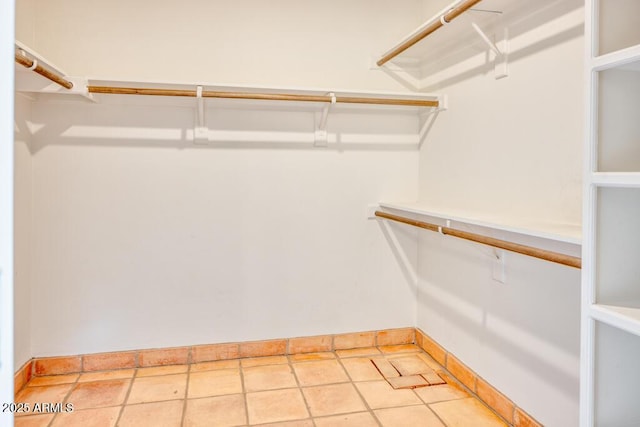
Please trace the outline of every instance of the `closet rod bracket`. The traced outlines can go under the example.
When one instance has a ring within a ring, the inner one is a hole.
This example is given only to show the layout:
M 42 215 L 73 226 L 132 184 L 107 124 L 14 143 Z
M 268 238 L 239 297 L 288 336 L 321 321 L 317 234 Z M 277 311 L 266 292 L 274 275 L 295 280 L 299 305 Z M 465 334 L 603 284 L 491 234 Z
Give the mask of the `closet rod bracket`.
M 196 119 L 196 124 L 194 130 L 194 144 L 202 144 L 208 142 L 208 135 L 209 131 L 205 124 L 204 100 L 203 95 L 203 86 L 197 86 L 196 91 L 197 104 Z
M 314 137 L 314 146 L 319 147 L 326 147 L 328 144 L 328 133 L 326 129 L 329 111 L 330 111 L 331 107 L 335 105 L 337 101 L 335 93 L 332 92 L 327 94 L 331 99 L 330 103 L 329 103 L 324 106 L 319 119 L 317 122 L 318 124 L 315 130 Z

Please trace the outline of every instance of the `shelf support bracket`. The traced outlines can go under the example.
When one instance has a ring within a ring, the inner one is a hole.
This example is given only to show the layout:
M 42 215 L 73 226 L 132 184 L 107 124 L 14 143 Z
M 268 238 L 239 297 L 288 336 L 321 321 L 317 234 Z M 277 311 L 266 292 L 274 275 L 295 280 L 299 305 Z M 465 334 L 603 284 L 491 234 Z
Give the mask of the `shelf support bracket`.
M 208 129 L 205 124 L 204 99 L 202 95 L 203 91 L 203 86 L 197 86 L 196 94 L 197 102 L 196 121 L 196 125 L 194 129 L 194 144 L 202 144 L 208 142 Z
M 493 41 L 490 40 L 490 39 L 482 29 L 474 22 L 471 23 L 471 24 L 473 28 L 478 34 L 484 42 L 489 48 L 491 50 L 494 52 L 497 58 L 503 56 L 503 54 Z
M 336 94 L 332 92 L 327 95 L 331 97 L 331 102 L 323 107 L 317 126 L 315 130 L 314 139 L 314 146 L 319 147 L 326 147 L 328 144 L 328 134 L 326 129 L 328 117 L 329 112 L 331 108 L 336 102 Z
M 508 31 L 506 27 L 503 27 L 503 37 L 501 41 L 502 49 L 474 22 L 470 24 L 494 55 L 494 64 L 495 80 L 508 77 Z

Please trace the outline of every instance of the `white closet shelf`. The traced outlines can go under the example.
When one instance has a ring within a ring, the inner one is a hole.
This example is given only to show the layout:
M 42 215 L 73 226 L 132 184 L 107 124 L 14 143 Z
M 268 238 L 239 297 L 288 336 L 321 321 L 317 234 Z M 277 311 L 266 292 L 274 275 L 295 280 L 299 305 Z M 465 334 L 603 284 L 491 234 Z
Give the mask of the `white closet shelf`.
M 465 12 L 466 14 L 478 11 L 473 17 L 473 22 L 481 27 L 493 21 L 513 0 L 484 0 L 480 1 L 456 0 L 429 19 L 390 48 L 377 60 L 377 64 L 381 66 L 395 58 L 416 62 L 421 61 L 436 50 L 448 40 L 462 40 L 475 33 L 473 27 L 463 19 L 458 19 L 447 22 L 445 17 L 449 12 L 467 4 L 473 3 L 472 8 Z M 433 42 L 427 42 L 425 32 L 429 39 L 433 38 Z M 438 33 L 446 33 L 444 37 Z
M 123 96 L 138 95 L 149 98 L 165 99 L 154 103 L 174 103 L 181 106 L 187 104 L 179 98 L 192 98 L 225 100 L 236 105 L 249 102 L 254 104 L 259 103 L 263 106 L 267 106 L 271 103 L 281 104 L 285 101 L 296 103 L 296 108 L 306 104 L 317 110 L 319 105 L 324 108 L 323 115 L 326 116 L 329 107 L 333 108 L 348 109 L 391 108 L 395 110 L 417 112 L 436 109 L 446 109 L 446 98 L 442 95 L 422 93 L 309 88 L 253 86 L 198 82 L 190 83 L 175 83 L 140 81 L 129 81 L 75 77 L 67 77 L 65 73 L 42 56 L 16 40 L 15 44 L 16 78 L 15 87 L 17 91 L 48 96 L 65 95 L 81 95 L 93 100 L 93 94 L 100 94 L 96 97 L 101 100 L 109 96 L 119 95 Z
M 596 57 L 591 60 L 591 66 L 594 71 L 599 71 L 611 68 L 619 67 L 632 70 L 640 71 L 640 65 L 632 64 L 632 63 L 640 61 L 640 45 L 633 46 Z
M 281 103 L 285 101 L 293 102 L 299 105 L 310 105 L 321 106 L 333 103 L 332 108 L 346 108 L 356 106 L 360 108 L 390 108 L 403 111 L 421 111 L 425 109 L 441 108 L 445 105 L 444 96 L 430 93 L 422 93 L 418 94 L 406 92 L 376 91 L 289 87 L 230 85 L 215 83 L 161 83 L 145 81 L 126 81 L 95 79 L 89 79 L 88 84 L 88 91 L 101 99 L 105 98 L 101 95 L 149 95 L 167 100 L 171 98 L 192 98 L 197 97 L 198 86 L 202 88 L 202 98 L 219 100 L 239 105 L 258 102 L 268 105 Z
M 589 315 L 594 319 L 612 326 L 626 331 L 635 335 L 640 336 L 640 308 L 636 308 L 628 307 L 597 304 L 592 304 L 589 309 Z
M 602 187 L 617 187 L 636 188 L 640 188 L 640 172 L 596 172 L 592 174 L 592 184 Z
M 443 220 L 448 220 L 463 224 L 531 237 L 578 246 L 581 245 L 581 226 L 577 224 L 568 224 L 541 222 L 529 220 L 495 216 L 459 210 L 448 210 L 434 209 L 423 204 L 415 203 L 379 202 L 381 208 L 390 209 L 415 215 Z

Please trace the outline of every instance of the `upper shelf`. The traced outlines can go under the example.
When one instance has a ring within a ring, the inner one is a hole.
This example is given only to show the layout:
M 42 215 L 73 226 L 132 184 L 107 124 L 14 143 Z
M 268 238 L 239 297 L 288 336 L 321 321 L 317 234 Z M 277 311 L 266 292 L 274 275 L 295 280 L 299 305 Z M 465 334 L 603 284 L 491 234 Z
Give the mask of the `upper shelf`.
M 93 94 L 100 94 L 100 98 L 113 95 L 122 96 L 139 95 L 145 97 L 172 99 L 187 98 L 222 99 L 242 105 L 243 102 L 278 103 L 286 101 L 304 105 L 310 105 L 338 108 L 372 106 L 378 108 L 389 108 L 414 111 L 420 111 L 426 109 L 441 109 L 445 108 L 443 96 L 433 94 L 378 91 L 362 91 L 308 88 L 260 87 L 251 86 L 209 84 L 199 83 L 164 83 L 100 80 L 68 77 L 57 67 L 21 43 L 16 42 L 16 76 L 15 87 L 17 91 L 37 94 L 54 95 L 80 95 L 93 99 Z
M 454 45 L 461 44 L 470 37 L 476 35 L 476 31 L 470 23 L 474 23 L 482 28 L 493 24 L 512 0 L 456 0 L 433 16 L 386 51 L 377 61 L 377 65 L 381 66 L 396 58 L 401 60 L 418 64 L 429 57 L 433 57 L 447 51 L 451 50 Z
M 452 82 L 478 75 L 492 76 L 496 79 L 502 79 L 509 76 L 509 62 L 533 55 L 565 40 L 571 39 L 584 32 L 584 13 L 583 2 L 558 0 L 539 0 L 533 1 L 511 0 L 456 0 L 396 43 L 383 54 L 375 58 L 375 62 L 381 70 L 416 90 L 445 87 Z M 457 13 L 469 6 L 464 12 Z
M 330 133 L 327 126 L 329 113 L 344 112 L 357 123 L 363 123 L 364 114 L 376 114 L 375 123 L 383 122 L 405 130 L 398 134 L 392 132 L 396 137 L 412 147 L 419 146 L 424 136 L 423 130 L 431 112 L 447 109 L 445 96 L 426 93 L 340 90 L 334 89 L 266 87 L 196 83 L 160 83 L 71 78 L 23 45 L 16 44 L 16 91 L 31 94 L 38 100 L 57 99 L 71 95 L 87 98 L 95 102 L 128 106 L 181 107 L 193 109 L 195 116 L 195 125 L 192 131 L 184 134 L 196 144 L 207 144 L 211 142 L 228 142 L 232 140 L 279 142 L 291 138 L 296 142 L 310 140 L 298 132 L 289 132 L 284 138 L 282 132 L 260 133 L 263 137 L 258 139 L 254 136 L 247 139 L 247 132 L 230 133 L 208 127 L 207 123 L 216 120 L 207 120 L 206 108 L 248 111 L 281 111 L 303 113 L 305 123 L 311 124 L 311 141 L 318 147 L 327 147 L 329 143 L 336 144 L 358 143 L 362 142 L 375 143 L 375 138 L 364 137 L 351 129 L 351 140 L 342 120 L 334 120 Z M 365 128 L 371 130 L 372 126 L 370 122 Z
M 155 97 L 167 98 L 171 97 L 215 99 L 221 104 L 238 106 L 239 107 L 253 105 L 258 102 L 267 106 L 281 105 L 283 101 L 296 103 L 296 108 L 310 107 L 317 110 L 318 105 L 322 106 L 331 104 L 332 108 L 345 109 L 355 106 L 360 109 L 364 107 L 397 109 L 405 111 L 416 111 L 436 108 L 440 109 L 444 107 L 443 96 L 432 94 L 416 94 L 404 92 L 374 91 L 362 91 L 331 89 L 288 87 L 275 87 L 238 85 L 166 83 L 137 82 L 105 80 L 88 80 L 88 92 L 103 100 L 108 95 L 128 96 L 133 95 L 145 95 Z

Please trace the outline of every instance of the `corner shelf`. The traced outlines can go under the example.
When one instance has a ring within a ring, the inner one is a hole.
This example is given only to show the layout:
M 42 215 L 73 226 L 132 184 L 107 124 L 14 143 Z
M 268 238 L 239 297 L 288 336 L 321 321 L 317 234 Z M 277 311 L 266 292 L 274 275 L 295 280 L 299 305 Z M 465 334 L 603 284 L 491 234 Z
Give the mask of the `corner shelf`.
M 395 62 L 399 64 L 420 65 L 429 55 L 436 56 L 451 50 L 453 45 L 468 46 L 470 43 L 464 43 L 467 39 L 474 38 L 478 36 L 471 25 L 463 17 L 444 24 L 439 30 L 429 34 L 429 41 L 425 40 L 418 41 L 396 56 Z M 474 13 L 473 20 L 479 27 L 492 26 L 496 18 L 513 0 L 482 0 L 465 14 Z M 451 3 L 388 49 L 380 58 L 378 62 L 387 56 L 409 44 L 418 36 L 426 31 L 433 25 L 439 23 L 444 15 L 465 1 L 457 0 Z

